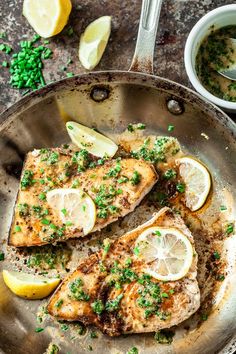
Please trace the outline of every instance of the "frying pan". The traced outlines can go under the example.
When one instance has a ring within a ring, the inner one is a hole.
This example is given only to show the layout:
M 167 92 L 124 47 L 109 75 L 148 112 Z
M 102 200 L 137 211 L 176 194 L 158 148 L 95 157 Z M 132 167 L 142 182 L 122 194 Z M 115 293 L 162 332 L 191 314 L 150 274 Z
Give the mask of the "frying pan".
M 115 139 L 119 136 L 129 123 L 141 121 L 147 125 L 147 134 L 166 135 L 169 123 L 175 126 L 174 135 L 187 153 L 195 156 L 208 166 L 213 180 L 213 196 L 223 196 L 223 202 L 227 202 L 231 213 L 229 217 L 232 222 L 235 218 L 236 184 L 236 127 L 233 121 L 222 111 L 191 90 L 175 82 L 153 75 L 153 52 L 161 4 L 161 0 L 143 0 L 137 44 L 130 71 L 92 72 L 56 82 L 26 96 L 3 113 L 1 119 L 3 123 L 0 128 L 0 201 L 1 209 L 0 236 L 3 249 L 6 253 L 6 260 L 0 264 L 1 268 L 14 268 L 14 258 L 11 254 L 11 248 L 7 246 L 8 233 L 19 183 L 19 177 L 25 153 L 35 148 L 56 146 L 68 141 L 64 120 L 69 118 L 91 127 L 95 127 L 101 132 Z M 139 348 L 140 353 L 226 353 L 232 353 L 236 347 L 233 339 L 236 329 L 236 235 L 228 236 L 220 243 L 226 264 L 225 279 L 219 286 L 211 301 L 211 312 L 207 320 L 191 329 L 192 320 L 178 330 L 171 345 L 161 345 L 154 341 L 153 335 L 133 335 L 112 339 L 102 335 L 92 343 L 95 353 L 124 353 L 134 345 Z M 0 353 L 25 353 L 43 354 L 52 338 L 57 337 L 58 329 L 49 323 L 47 329 L 39 334 L 34 331 L 36 324 L 35 314 L 41 301 L 26 301 L 12 295 L 4 285 L 1 277 L 0 282 Z M 85 335 L 74 341 L 65 333 L 64 340 L 60 339 L 60 353 L 88 353 L 89 338 Z M 199 217 L 205 225 L 215 218 L 217 211 L 212 197 L 211 205 L 199 213 Z

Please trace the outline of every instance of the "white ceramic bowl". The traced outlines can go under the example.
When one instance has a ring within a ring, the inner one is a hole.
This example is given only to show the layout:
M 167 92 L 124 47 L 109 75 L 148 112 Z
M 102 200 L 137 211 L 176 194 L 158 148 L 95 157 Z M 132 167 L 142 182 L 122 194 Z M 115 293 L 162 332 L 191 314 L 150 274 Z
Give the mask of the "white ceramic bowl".
M 195 62 L 197 53 L 200 45 L 202 41 L 211 31 L 211 26 L 214 25 L 216 29 L 222 27 L 229 25 L 236 25 L 236 4 L 231 4 L 220 7 L 208 13 L 199 20 L 192 29 L 189 35 L 185 46 L 184 59 L 186 71 L 190 81 L 196 90 L 203 96 L 210 101 L 219 106 L 223 109 L 230 112 L 236 112 L 236 102 L 230 102 L 219 98 L 210 93 L 200 82 L 196 73 L 195 66 Z

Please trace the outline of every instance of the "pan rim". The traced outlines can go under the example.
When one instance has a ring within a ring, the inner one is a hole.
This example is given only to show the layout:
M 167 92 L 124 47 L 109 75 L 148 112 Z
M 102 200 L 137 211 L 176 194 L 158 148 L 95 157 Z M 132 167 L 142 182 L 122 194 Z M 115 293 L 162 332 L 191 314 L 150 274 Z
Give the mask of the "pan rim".
M 190 98 L 196 98 L 196 104 L 201 104 L 206 112 L 210 113 L 214 119 L 225 124 L 232 133 L 236 140 L 236 123 L 221 109 L 213 103 L 209 101 L 197 92 L 181 84 L 166 78 L 160 76 L 138 72 L 119 70 L 111 70 L 109 71 L 97 71 L 79 74 L 69 78 L 58 80 L 30 93 L 18 100 L 0 114 L 0 134 L 16 117 L 12 117 L 16 112 L 20 112 L 22 108 L 27 106 L 34 100 L 46 97 L 52 93 L 56 93 L 62 89 L 70 88 L 70 83 L 74 82 L 76 85 L 89 84 L 99 85 L 102 78 L 109 83 L 124 80 L 124 75 L 126 80 L 130 80 L 130 82 L 126 82 L 135 84 L 135 80 L 140 80 L 144 82 L 147 81 L 151 87 L 163 89 L 163 87 L 157 85 L 159 84 L 166 84 L 173 88 L 180 90 L 180 95 L 184 93 L 189 94 Z

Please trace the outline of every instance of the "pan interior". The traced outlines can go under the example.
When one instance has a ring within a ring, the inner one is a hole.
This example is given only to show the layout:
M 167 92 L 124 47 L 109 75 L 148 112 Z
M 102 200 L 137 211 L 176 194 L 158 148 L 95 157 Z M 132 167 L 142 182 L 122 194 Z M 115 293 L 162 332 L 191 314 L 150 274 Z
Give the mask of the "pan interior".
M 96 353 L 102 352 L 105 345 L 108 353 L 124 353 L 134 346 L 146 353 L 208 353 L 219 352 L 234 335 L 236 328 L 236 279 L 235 272 L 236 244 L 235 236 L 219 238 L 218 227 L 220 215 L 219 206 L 226 203 L 229 209 L 224 215 L 225 221 L 232 222 L 235 218 L 235 169 L 236 151 L 235 127 L 224 114 L 189 91 L 180 86 L 162 79 L 151 77 L 147 80 L 144 75 L 130 74 L 127 79 L 125 74 L 95 74 L 88 79 L 77 78 L 59 83 L 44 91 L 40 95 L 36 94 L 18 104 L 7 113 L 10 117 L 2 126 L 0 134 L 0 194 L 1 212 L 0 235 L 6 255 L 6 260 L 0 264 L 1 268 L 29 270 L 26 264 L 28 251 L 23 249 L 19 251 L 12 249 L 6 245 L 19 182 L 20 173 L 26 153 L 35 148 L 58 146 L 69 141 L 65 128 L 65 123 L 68 119 L 77 121 L 87 126 L 96 128 L 101 132 L 117 141 L 129 123 L 144 122 L 147 127 L 144 135 L 170 135 L 177 138 L 186 154 L 193 155 L 201 160 L 210 170 L 213 181 L 213 189 L 209 204 L 195 215 L 191 215 L 192 223 L 196 219 L 199 224 L 194 233 L 197 251 L 202 253 L 203 271 L 199 275 L 204 311 L 211 313 L 206 321 L 198 323 L 199 317 L 195 316 L 177 328 L 174 340 L 170 346 L 158 344 L 153 338 L 153 334 L 143 335 L 132 335 L 111 339 L 99 333 L 97 339 L 91 339 L 88 332 L 83 335 L 78 335 L 78 326 L 63 332 L 60 323 L 47 322 L 47 329 L 39 334 L 34 331 L 35 327 L 41 327 L 36 318 L 39 306 L 43 306 L 47 302 L 25 301 L 14 296 L 5 287 L 1 277 L 0 282 L 0 330 L 1 340 L 0 349 L 5 353 L 12 353 L 17 346 L 19 354 L 28 353 L 33 349 L 35 354 L 44 352 L 51 341 L 59 344 L 62 353 L 70 352 L 74 354 L 79 346 L 81 353 L 87 353 L 90 345 Z M 100 238 L 110 237 L 115 238 L 149 218 L 154 210 L 141 205 L 132 215 L 128 216 L 121 222 L 116 222 L 109 231 L 101 233 Z M 75 268 L 80 258 L 87 255 L 90 250 L 95 251 L 97 234 L 82 241 L 70 241 L 68 246 L 64 245 L 63 250 L 77 249 L 76 256 L 70 263 L 69 269 L 60 268 L 63 275 Z M 209 275 L 208 262 L 213 244 L 220 247 L 225 260 L 225 281 L 212 282 L 212 274 Z M 167 110 L 167 102 L 172 99 L 178 102 L 183 112 L 177 115 Z M 168 125 L 174 125 L 174 132 L 168 133 Z M 53 275 L 56 271 L 48 269 L 48 274 Z

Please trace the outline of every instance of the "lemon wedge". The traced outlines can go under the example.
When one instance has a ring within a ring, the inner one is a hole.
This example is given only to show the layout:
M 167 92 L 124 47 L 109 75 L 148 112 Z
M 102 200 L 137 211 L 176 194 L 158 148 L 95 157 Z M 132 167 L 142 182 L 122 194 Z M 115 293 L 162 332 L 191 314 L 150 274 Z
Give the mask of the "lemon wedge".
M 84 236 L 91 232 L 94 226 L 96 219 L 96 209 L 95 205 L 93 201 L 89 195 L 83 191 L 79 189 L 55 189 L 47 192 L 47 201 L 51 208 L 55 210 L 63 223 L 73 228 L 79 228 L 83 229 Z
M 46 38 L 51 37 L 61 32 L 65 26 L 68 20 L 72 7 L 70 0 L 24 0 L 23 7 L 23 14 L 26 18 L 35 31 L 42 37 Z
M 107 45 L 108 40 L 110 36 L 111 30 L 111 16 L 103 16 L 89 24 L 85 31 L 81 36 L 79 47 L 79 58 L 81 63 L 86 69 L 91 70 L 99 63 Z
M 3 273 L 3 278 L 5 283 L 12 292 L 17 295 L 24 298 L 31 299 L 41 299 L 46 297 L 56 288 L 60 281 L 60 278 L 47 278 L 43 276 L 36 275 L 24 273 L 23 272 L 3 270 L 2 275 Z
M 113 141 L 103 135 L 99 133 L 94 130 L 84 126 L 78 123 L 70 121 L 66 123 L 67 131 L 73 143 L 82 149 L 86 149 L 90 153 L 96 156 L 101 158 L 105 156 L 109 157 L 113 157 L 117 151 L 118 147 Z
M 145 230 L 136 240 L 135 247 L 137 256 L 145 262 L 146 266 L 145 272 L 155 278 L 162 281 L 175 281 L 184 277 L 188 272 L 193 260 L 193 250 L 190 240 L 181 232 L 175 228 L 152 227 Z
M 190 210 L 195 211 L 201 208 L 204 204 L 207 198 L 211 188 L 211 179 L 210 174 L 205 166 L 198 161 L 190 157 L 182 157 L 184 158 L 177 159 L 176 162 L 179 167 L 179 173 L 185 184 L 185 204 Z

